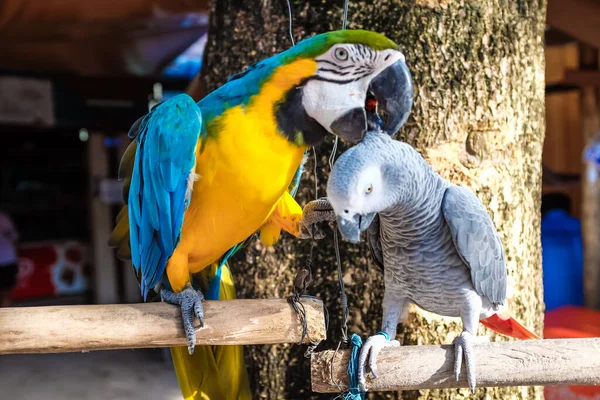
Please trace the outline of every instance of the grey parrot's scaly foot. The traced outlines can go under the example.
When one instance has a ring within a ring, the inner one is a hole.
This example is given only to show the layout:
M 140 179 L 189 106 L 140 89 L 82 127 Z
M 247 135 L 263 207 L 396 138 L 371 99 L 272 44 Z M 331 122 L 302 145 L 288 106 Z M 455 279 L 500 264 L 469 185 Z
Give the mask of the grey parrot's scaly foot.
M 203 294 L 199 291 L 194 290 L 191 286 L 187 285 L 182 292 L 174 293 L 162 288 L 161 297 L 167 303 L 180 306 L 181 310 L 184 328 L 186 334 L 189 354 L 193 354 L 196 343 L 196 334 L 194 324 L 194 315 L 199 319 L 200 327 L 204 326 L 204 317 L 203 302 L 204 298 Z
M 300 225 L 300 232 L 299 237 L 302 239 L 308 239 L 312 238 L 318 240 L 322 239 L 326 236 L 321 229 L 316 225 L 322 222 L 332 222 L 336 220 L 336 217 L 332 207 L 326 198 L 321 198 L 307 203 L 303 209 L 303 216 Z
M 389 340 L 383 335 L 378 334 L 368 338 L 361 350 L 358 363 L 358 381 L 361 392 L 366 392 L 366 365 L 368 360 L 369 367 L 374 377 L 377 378 L 377 362 L 376 364 L 377 357 L 381 350 L 386 347 L 399 347 L 400 345 L 399 341 L 395 340 Z
M 486 336 L 476 336 L 464 330 L 454 341 L 455 353 L 455 365 L 454 367 L 455 377 L 458 382 L 462 365 L 463 357 L 464 355 L 465 366 L 467 374 L 467 379 L 471 392 L 475 392 L 476 382 L 476 366 L 473 345 L 477 343 L 489 343 L 489 338 Z

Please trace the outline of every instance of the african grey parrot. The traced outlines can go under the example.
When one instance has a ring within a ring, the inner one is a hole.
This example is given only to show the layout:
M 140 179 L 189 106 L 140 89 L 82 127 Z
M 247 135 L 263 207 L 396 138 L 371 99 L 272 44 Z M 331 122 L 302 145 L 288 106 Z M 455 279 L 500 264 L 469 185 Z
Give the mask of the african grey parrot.
M 461 317 L 463 325 L 462 334 L 454 340 L 455 350 L 455 373 L 458 380 L 464 355 L 470 389 L 475 389 L 475 368 L 473 344 L 488 337 L 477 337 L 478 322 L 497 332 L 520 339 L 538 339 L 538 337 L 509 316 L 501 307 L 505 301 L 507 280 L 503 247 L 492 221 L 479 199 L 466 188 L 451 184 L 432 169 L 417 151 L 408 144 L 394 140 L 382 132 L 370 131 L 360 143 L 343 153 L 334 164 L 327 186 L 327 198 L 333 210 L 327 213 L 322 199 L 318 200 L 318 207 L 309 207 L 304 210 L 316 209 L 323 219 L 331 220 L 334 213 L 339 230 L 346 239 L 352 242 L 359 242 L 361 231 L 367 231 L 367 240 L 375 263 L 384 270 L 385 289 L 384 293 L 382 331 L 368 339 L 362 349 L 359 360 L 359 382 L 363 388 L 366 381 L 365 366 L 368 358 L 372 374 L 377 377 L 376 358 L 382 347 L 401 345 L 395 339 L 398 322 L 405 316 L 409 303 L 413 303 L 427 311 L 450 317 Z

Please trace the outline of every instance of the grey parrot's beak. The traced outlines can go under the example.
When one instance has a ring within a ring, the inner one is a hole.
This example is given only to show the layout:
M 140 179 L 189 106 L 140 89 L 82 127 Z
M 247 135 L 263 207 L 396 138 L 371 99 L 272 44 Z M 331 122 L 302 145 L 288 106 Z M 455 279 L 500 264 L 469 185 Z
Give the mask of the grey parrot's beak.
M 398 60 L 378 74 L 370 83 L 368 93 L 377 101 L 377 115 L 367 112 L 366 108 L 353 108 L 332 122 L 331 127 L 332 132 L 344 140 L 354 143 L 360 142 L 368 130 L 372 130 L 372 124 L 376 123 L 383 131 L 390 135 L 395 134 L 407 120 L 412 106 L 413 98 L 413 88 L 412 77 L 406 63 L 402 60 Z
M 345 218 L 338 215 L 337 220 L 338 227 L 343 237 L 347 240 L 353 243 L 357 243 L 360 242 L 360 233 L 368 229 L 374 218 L 377 213 L 370 213 L 365 215 L 357 214 L 350 218 Z

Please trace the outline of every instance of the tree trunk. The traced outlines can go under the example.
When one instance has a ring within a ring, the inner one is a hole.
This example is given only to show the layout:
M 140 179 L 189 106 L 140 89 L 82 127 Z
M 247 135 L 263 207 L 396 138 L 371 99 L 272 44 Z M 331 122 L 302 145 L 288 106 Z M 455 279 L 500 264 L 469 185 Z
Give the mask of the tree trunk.
M 509 274 L 508 302 L 513 315 L 527 326 L 541 334 L 543 319 L 540 239 L 541 152 L 544 135 L 544 65 L 543 38 L 546 4 L 544 0 L 416 0 L 412 1 L 388 0 L 377 3 L 350 1 L 348 19 L 350 29 L 369 29 L 384 33 L 400 45 L 413 75 L 415 87 L 414 107 L 410 118 L 398 137 L 416 147 L 439 173 L 453 182 L 471 187 L 488 207 L 504 243 Z M 249 64 L 290 47 L 286 2 L 212 0 L 209 37 L 201 76 L 208 91 L 213 90 Z M 285 235 L 274 249 L 265 249 L 255 240 L 232 264 L 240 298 L 284 297 L 291 294 L 293 278 L 298 268 L 306 262 L 310 244 Z M 309 361 L 303 358 L 304 345 L 246 347 L 246 357 L 256 398 L 277 399 L 331 398 L 310 393 Z M 383 276 L 368 264 L 366 247 L 340 242 L 343 268 L 350 309 L 349 333 L 357 332 L 364 338 L 380 329 Z M 309 293 L 321 297 L 329 308 L 330 322 L 329 339 L 318 348 L 335 348 L 340 338 L 341 315 L 332 235 L 329 231 L 327 239 L 320 241 L 316 250 L 314 277 Z M 292 1 L 295 40 L 341 27 L 343 1 L 317 0 Z M 459 320 L 438 317 L 415 309 L 398 336 L 404 344 L 449 343 L 462 327 Z M 380 394 L 371 393 L 368 398 L 453 399 L 466 397 L 469 391 L 463 389 Z M 479 388 L 474 398 L 541 398 L 541 388 Z M 317 149 L 319 196 L 324 196 L 328 167 L 326 161 L 333 141 L 333 136 Z M 298 195 L 301 205 L 315 197 L 313 163 L 311 157 Z

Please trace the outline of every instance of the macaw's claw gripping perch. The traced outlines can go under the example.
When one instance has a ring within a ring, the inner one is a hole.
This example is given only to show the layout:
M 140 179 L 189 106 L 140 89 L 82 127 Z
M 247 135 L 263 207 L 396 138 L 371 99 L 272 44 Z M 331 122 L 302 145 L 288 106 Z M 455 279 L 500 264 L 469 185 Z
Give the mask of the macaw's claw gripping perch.
M 188 351 L 191 356 L 194 352 L 194 349 L 196 345 L 196 336 L 194 324 L 194 315 L 199 319 L 199 327 L 204 327 L 204 309 L 202 304 L 204 297 L 201 291 L 193 289 L 191 286 L 187 285 L 180 293 L 174 293 L 166 289 L 161 289 L 161 296 L 162 300 L 170 304 L 179 305 L 181 309 L 183 323 L 188 345 Z

